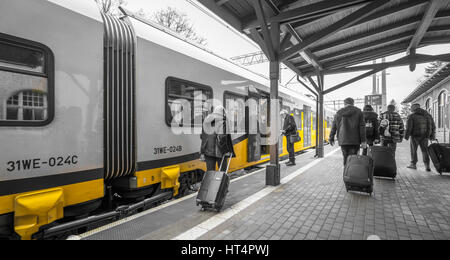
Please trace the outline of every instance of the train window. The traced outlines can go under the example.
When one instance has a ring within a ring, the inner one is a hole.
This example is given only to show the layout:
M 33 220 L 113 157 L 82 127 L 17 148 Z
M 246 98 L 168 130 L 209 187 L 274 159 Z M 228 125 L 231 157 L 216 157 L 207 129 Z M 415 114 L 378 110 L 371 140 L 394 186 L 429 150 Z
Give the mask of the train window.
M 0 126 L 41 126 L 49 124 L 52 121 L 54 113 L 54 61 L 52 52 L 44 45 L 0 33 Z
M 210 87 L 196 83 L 174 78 L 168 78 L 166 81 L 166 99 L 167 103 L 166 116 L 166 123 L 170 126 L 186 127 L 193 126 L 201 126 L 208 112 L 208 101 L 212 99 L 213 95 L 212 89 Z
M 316 115 L 315 111 L 312 115 L 313 118 L 312 121 L 313 119 L 312 123 L 312 127 L 313 131 L 317 130 L 316 127 L 317 129 Z
M 297 126 L 297 129 L 301 131 L 302 129 L 302 111 L 298 109 L 294 109 L 293 114 L 294 114 L 294 118 Z
M 246 127 L 245 115 L 246 113 L 246 101 L 245 96 L 238 95 L 230 92 L 224 92 L 224 102 L 228 117 L 228 125 L 231 133 L 234 134 L 241 133 L 245 133 Z
M 0 41 L 0 67 L 7 67 L 12 69 L 23 70 L 40 73 L 44 73 L 44 52 L 39 50 L 32 49 L 18 45 L 16 45 Z

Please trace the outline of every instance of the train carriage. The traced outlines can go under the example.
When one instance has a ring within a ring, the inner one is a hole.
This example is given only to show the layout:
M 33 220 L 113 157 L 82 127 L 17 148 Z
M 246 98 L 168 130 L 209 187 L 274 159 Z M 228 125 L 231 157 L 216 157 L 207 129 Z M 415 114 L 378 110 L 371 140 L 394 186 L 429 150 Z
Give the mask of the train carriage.
M 0 142 L 2 146 L 0 153 L 0 237 L 30 239 L 41 230 L 105 211 L 113 211 L 125 201 L 129 203 L 152 199 L 154 203 L 183 195 L 191 184 L 201 181 L 206 165 L 199 160 L 201 121 L 205 115 L 205 108 L 211 99 L 222 101 L 233 129 L 233 141 L 237 155 L 231 162 L 231 172 L 269 161 L 268 146 L 261 141 L 265 136 L 264 127 L 270 116 L 269 88 L 267 79 L 216 55 L 152 23 L 124 10 L 124 17 L 120 19 L 100 13 L 93 1 L 35 0 L 3 0 L 0 4 Z M 295 117 L 302 142 L 295 144 L 295 151 L 301 151 L 315 146 L 314 102 L 296 92 L 283 88 L 280 92 L 282 106 Z M 180 111 L 180 100 L 193 105 L 189 120 L 178 121 L 176 116 Z M 250 111 L 254 112 L 261 127 L 250 132 Z M 327 109 L 325 127 L 328 134 L 333 111 Z M 285 137 L 280 145 L 281 156 L 287 156 Z M 188 133 L 180 135 L 177 131 Z

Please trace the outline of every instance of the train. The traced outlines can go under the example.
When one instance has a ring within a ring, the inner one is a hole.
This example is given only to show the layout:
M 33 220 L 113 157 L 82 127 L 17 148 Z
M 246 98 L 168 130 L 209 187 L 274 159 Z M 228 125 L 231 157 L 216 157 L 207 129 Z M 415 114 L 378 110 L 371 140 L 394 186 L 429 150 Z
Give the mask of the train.
M 200 182 L 207 166 L 199 160 L 200 140 L 198 118 L 204 116 L 205 104 L 209 99 L 222 100 L 235 130 L 232 135 L 236 157 L 231 161 L 230 172 L 251 167 L 269 161 L 269 147 L 260 141 L 265 133 L 249 133 L 249 111 L 257 111 L 258 118 L 264 125 L 268 118 L 270 90 L 267 78 L 250 71 L 154 23 L 124 9 L 121 18 L 101 13 L 94 1 L 38 0 L 2 0 L 0 4 L 0 166 L 0 239 L 38 239 L 47 231 L 81 226 L 100 215 L 114 217 L 126 211 L 132 211 L 150 203 L 159 203 L 184 195 L 192 184 Z M 314 147 L 316 142 L 315 105 L 314 101 L 294 91 L 281 87 L 280 92 L 281 106 L 294 116 L 302 141 L 295 145 L 296 152 Z M 192 120 L 176 121 L 180 99 L 192 105 Z M 325 136 L 329 135 L 331 123 L 335 111 L 327 109 L 325 113 Z M 285 137 L 280 144 L 280 156 L 287 156 Z M 173 129 L 194 130 L 192 134 L 176 134 Z

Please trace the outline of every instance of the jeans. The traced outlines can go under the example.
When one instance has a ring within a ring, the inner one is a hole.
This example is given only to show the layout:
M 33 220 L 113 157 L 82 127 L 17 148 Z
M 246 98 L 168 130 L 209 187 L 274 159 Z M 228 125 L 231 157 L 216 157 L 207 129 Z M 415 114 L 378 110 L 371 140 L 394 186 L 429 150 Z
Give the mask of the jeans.
M 360 149 L 360 145 L 344 145 L 340 147 L 342 148 L 341 149 L 343 154 L 344 160 L 344 167 L 347 163 L 347 160 L 350 155 L 356 155 L 358 154 Z
M 422 151 L 423 160 L 426 166 L 429 166 L 430 162 L 429 151 L 428 152 L 429 139 L 425 138 L 421 138 L 411 137 L 410 145 L 411 149 L 411 155 L 412 161 L 410 162 L 414 165 L 416 165 L 418 161 L 418 157 L 417 150 L 420 145 L 421 153 Z
M 222 163 L 222 158 L 218 158 L 209 156 L 205 156 L 205 159 L 207 168 L 207 172 L 212 171 L 216 171 L 216 167 L 221 165 L 220 164 Z M 226 171 L 227 167 L 228 159 L 225 159 L 221 168 L 220 171 Z
M 291 142 L 290 137 L 291 136 L 287 136 L 287 150 L 289 153 L 289 160 L 291 163 L 295 163 L 296 160 L 295 155 L 294 143 Z

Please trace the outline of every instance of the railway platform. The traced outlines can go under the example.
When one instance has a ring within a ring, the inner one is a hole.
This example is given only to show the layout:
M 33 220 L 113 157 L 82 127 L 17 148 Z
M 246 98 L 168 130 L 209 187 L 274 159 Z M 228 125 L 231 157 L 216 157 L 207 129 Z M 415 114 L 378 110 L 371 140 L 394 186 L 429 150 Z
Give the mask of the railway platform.
M 343 168 L 340 148 L 326 146 L 325 159 L 315 159 L 313 150 L 297 157 L 297 166 L 287 168 L 283 163 L 282 174 L 282 184 L 277 187 L 265 187 L 265 168 L 237 178 L 232 181 L 223 212 L 202 212 L 195 204 L 195 194 L 168 203 L 115 223 L 88 232 L 72 239 L 97 240 L 289 240 L 361 240 L 378 238 L 384 240 L 435 240 L 450 239 L 450 175 L 441 176 L 435 172 L 426 173 L 422 164 L 416 172 L 406 168 L 409 162 L 409 143 L 405 142 L 398 147 L 397 156 L 399 174 L 395 181 L 388 179 L 376 179 L 373 197 L 363 194 L 346 192 L 342 179 Z

